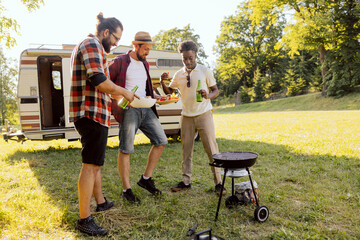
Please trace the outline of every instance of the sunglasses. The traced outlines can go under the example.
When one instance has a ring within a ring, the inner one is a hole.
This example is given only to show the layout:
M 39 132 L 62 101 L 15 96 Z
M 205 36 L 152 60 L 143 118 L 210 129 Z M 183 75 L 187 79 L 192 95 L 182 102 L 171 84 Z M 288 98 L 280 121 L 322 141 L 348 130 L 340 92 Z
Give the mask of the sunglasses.
M 190 85 L 190 74 L 188 74 L 186 78 L 187 80 L 187 86 L 189 89 Z

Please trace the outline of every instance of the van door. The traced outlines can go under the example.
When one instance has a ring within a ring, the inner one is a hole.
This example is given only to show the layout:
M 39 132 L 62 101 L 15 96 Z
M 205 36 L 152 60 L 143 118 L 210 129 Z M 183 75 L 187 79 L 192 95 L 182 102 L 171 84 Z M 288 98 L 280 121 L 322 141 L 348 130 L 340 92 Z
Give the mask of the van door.
M 41 123 L 41 129 L 44 130 L 48 129 L 65 128 L 63 86 L 62 61 L 61 57 L 57 56 L 41 56 L 37 58 L 38 71 L 39 87 L 40 101 Z
M 70 123 L 69 120 L 69 107 L 70 95 L 71 79 L 70 60 L 70 58 L 63 58 L 62 61 L 63 76 L 64 82 L 63 80 L 64 92 L 64 101 L 65 107 L 64 105 L 65 113 L 65 128 L 74 127 L 74 123 Z

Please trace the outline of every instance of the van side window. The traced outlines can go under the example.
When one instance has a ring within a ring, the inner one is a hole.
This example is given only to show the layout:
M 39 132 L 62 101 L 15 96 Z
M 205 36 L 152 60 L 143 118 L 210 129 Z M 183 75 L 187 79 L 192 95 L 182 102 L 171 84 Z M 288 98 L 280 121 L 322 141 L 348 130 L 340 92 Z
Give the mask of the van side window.
M 52 77 L 53 85 L 56 90 L 60 90 L 62 89 L 61 84 L 61 75 L 60 71 L 52 71 Z

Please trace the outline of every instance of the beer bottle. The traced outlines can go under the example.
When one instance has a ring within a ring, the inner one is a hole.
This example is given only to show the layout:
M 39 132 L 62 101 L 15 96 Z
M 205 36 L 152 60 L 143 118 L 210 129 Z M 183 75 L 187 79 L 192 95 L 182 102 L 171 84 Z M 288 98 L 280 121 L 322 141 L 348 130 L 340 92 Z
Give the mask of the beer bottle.
M 202 102 L 202 97 L 201 93 L 198 92 L 202 89 L 201 86 L 201 82 L 202 81 L 198 80 L 198 84 L 196 90 L 196 101 L 198 102 Z
M 127 101 L 123 96 L 123 98 L 119 100 L 118 105 L 120 107 L 123 109 L 127 108 L 126 107 L 129 103 L 128 99 Z M 138 87 L 137 85 L 130 91 L 134 93 L 137 91 Z

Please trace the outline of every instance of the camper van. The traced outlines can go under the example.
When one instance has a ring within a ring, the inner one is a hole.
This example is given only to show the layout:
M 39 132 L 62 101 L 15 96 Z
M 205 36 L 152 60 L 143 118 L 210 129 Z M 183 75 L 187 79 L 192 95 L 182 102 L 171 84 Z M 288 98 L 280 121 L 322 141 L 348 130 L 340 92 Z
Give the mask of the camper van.
M 25 49 L 21 54 L 19 65 L 19 71 L 17 95 L 21 130 L 25 137 L 32 140 L 43 140 L 58 139 L 62 138 L 70 140 L 75 140 L 81 138 L 74 127 L 74 124 L 69 122 L 70 77 L 70 61 L 71 55 L 74 45 L 62 45 L 59 49 L 42 47 Z M 179 68 L 183 66 L 180 54 L 174 51 L 156 50 L 152 50 L 147 57 L 150 67 L 150 74 L 152 78 L 154 90 L 163 95 L 159 80 L 160 76 L 163 72 L 169 72 L 171 77 Z M 161 124 L 167 136 L 177 139 L 180 134 L 181 100 L 177 102 L 165 105 L 156 105 Z M 109 61 L 113 58 L 132 49 L 130 46 L 118 46 L 107 56 Z M 111 126 L 109 130 L 109 137 L 118 135 L 118 124 L 112 115 L 111 120 Z

